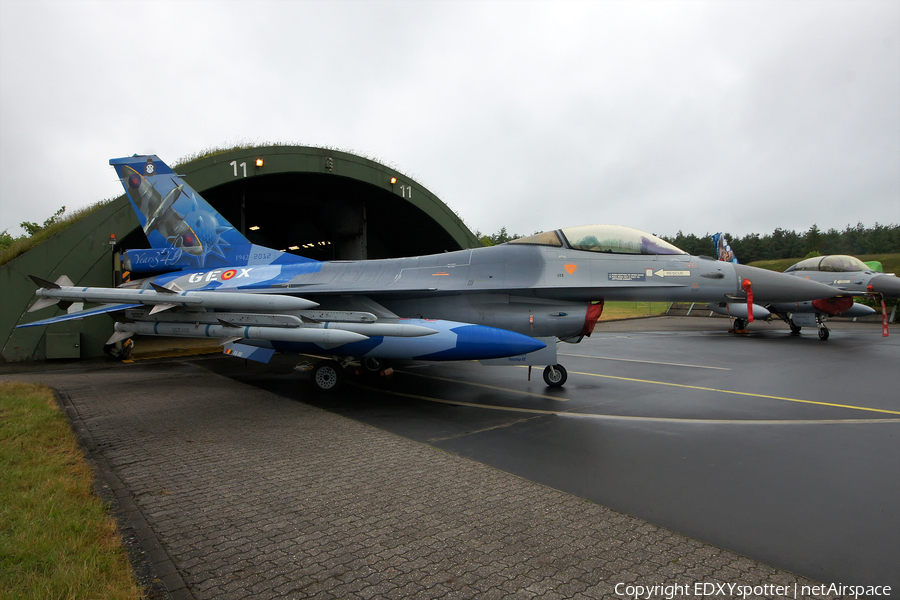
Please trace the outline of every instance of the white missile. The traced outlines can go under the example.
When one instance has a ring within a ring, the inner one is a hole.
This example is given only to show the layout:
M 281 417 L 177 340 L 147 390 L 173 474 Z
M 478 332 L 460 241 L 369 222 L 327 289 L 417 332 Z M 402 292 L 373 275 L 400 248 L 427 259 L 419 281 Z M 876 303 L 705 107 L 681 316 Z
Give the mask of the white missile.
M 136 321 L 171 322 L 178 323 L 213 324 L 220 325 L 224 322 L 230 325 L 239 327 L 250 326 L 295 328 L 303 326 L 303 321 L 298 317 L 291 315 L 249 313 L 237 312 L 204 312 L 200 311 L 180 312 L 170 312 L 151 314 L 144 307 L 125 310 L 125 318 Z
M 228 325 L 236 327 L 254 326 L 269 327 L 319 329 L 340 330 L 358 333 L 369 337 L 378 336 L 401 337 L 418 337 L 436 334 L 437 330 L 425 326 L 403 323 L 358 323 L 334 322 L 303 324 L 300 318 L 292 315 L 262 314 L 227 312 L 204 312 L 148 314 L 146 309 L 131 309 L 126 311 L 127 318 L 143 322 L 148 321 L 174 323 Z
M 388 323 L 337 323 L 331 322 L 306 326 L 308 328 L 314 327 L 330 330 L 340 330 L 358 333 L 371 337 L 376 336 L 399 337 L 409 338 L 410 337 L 419 337 L 437 334 L 438 330 L 419 325 Z
M 34 293 L 41 298 L 66 301 L 181 306 L 185 307 L 242 311 L 278 311 L 283 312 L 308 309 L 317 306 L 318 303 L 293 296 L 239 292 L 197 291 L 170 292 L 164 293 L 146 289 L 104 288 L 57 286 L 51 283 L 54 287 L 42 287 Z
M 224 325 L 176 323 L 164 322 L 137 322 L 133 323 L 115 323 L 116 332 L 128 332 L 146 335 L 154 335 L 199 338 L 237 338 L 292 342 L 305 342 L 319 344 L 337 345 L 368 340 L 366 336 L 353 332 L 338 330 L 318 328 L 236 327 Z

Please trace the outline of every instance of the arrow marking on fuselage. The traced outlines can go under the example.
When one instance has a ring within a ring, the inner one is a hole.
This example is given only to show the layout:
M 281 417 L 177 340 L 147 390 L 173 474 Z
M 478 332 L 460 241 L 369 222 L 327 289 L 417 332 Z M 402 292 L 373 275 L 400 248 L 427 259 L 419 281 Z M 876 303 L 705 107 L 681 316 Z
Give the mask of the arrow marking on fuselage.
M 660 277 L 687 277 L 691 275 L 691 272 L 686 270 L 667 270 L 661 269 L 654 272 L 653 274 Z

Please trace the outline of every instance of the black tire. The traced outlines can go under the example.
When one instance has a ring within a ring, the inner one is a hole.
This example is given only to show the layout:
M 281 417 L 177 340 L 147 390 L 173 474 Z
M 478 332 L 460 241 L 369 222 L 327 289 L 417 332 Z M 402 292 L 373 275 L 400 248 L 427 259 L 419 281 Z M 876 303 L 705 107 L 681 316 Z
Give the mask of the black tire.
M 821 327 L 818 331 L 819 338 L 820 340 L 825 341 L 828 339 L 830 331 L 825 327 Z
M 744 320 L 739 318 L 736 318 L 734 322 L 734 331 L 737 332 L 745 329 L 746 328 L 746 324 Z
M 333 391 L 341 386 L 344 377 L 343 369 L 338 362 L 331 360 L 323 360 L 316 364 L 312 373 L 312 380 L 315 387 L 319 390 L 325 392 Z
M 564 385 L 567 380 L 567 370 L 561 365 L 556 365 L 552 367 L 548 365 L 543 372 L 543 378 L 547 386 L 552 387 L 560 387 Z
M 801 327 L 796 325 L 791 322 L 789 323 L 790 329 L 792 334 L 799 335 L 801 331 Z

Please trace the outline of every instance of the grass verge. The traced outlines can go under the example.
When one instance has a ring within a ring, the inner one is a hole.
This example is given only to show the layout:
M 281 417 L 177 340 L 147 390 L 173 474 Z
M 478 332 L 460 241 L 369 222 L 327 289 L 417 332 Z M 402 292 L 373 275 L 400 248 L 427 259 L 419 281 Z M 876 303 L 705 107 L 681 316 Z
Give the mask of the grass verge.
M 667 302 L 606 302 L 599 321 L 604 321 L 660 315 L 666 312 L 669 305 Z
M 43 599 L 139 599 L 142 595 L 134 577 L 115 525 L 103 504 L 93 491 L 93 475 L 64 416 L 59 410 L 52 390 L 42 385 L 0 381 L 0 598 Z

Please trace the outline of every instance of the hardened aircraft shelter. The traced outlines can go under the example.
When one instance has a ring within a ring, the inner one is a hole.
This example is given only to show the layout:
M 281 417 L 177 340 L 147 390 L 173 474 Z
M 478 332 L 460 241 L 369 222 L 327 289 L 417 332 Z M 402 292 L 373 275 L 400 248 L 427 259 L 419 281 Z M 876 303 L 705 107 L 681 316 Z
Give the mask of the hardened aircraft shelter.
M 334 150 L 301 146 L 266 146 L 216 153 L 178 165 L 173 168 L 253 243 L 320 260 L 342 260 L 395 257 L 437 253 L 479 246 L 477 238 L 454 212 L 423 186 L 398 171 L 367 158 Z M 0 267 L 0 287 L 5 291 L 0 316 L 1 362 L 101 356 L 112 329 L 112 320 L 103 316 L 40 327 L 15 329 L 16 325 L 54 315 L 52 307 L 39 313 L 26 313 L 34 297 L 35 284 L 27 276 L 34 275 L 54 281 L 64 274 L 80 286 L 113 286 L 129 274 L 121 272 L 119 251 L 148 245 L 128 200 L 124 194 L 29 251 Z

